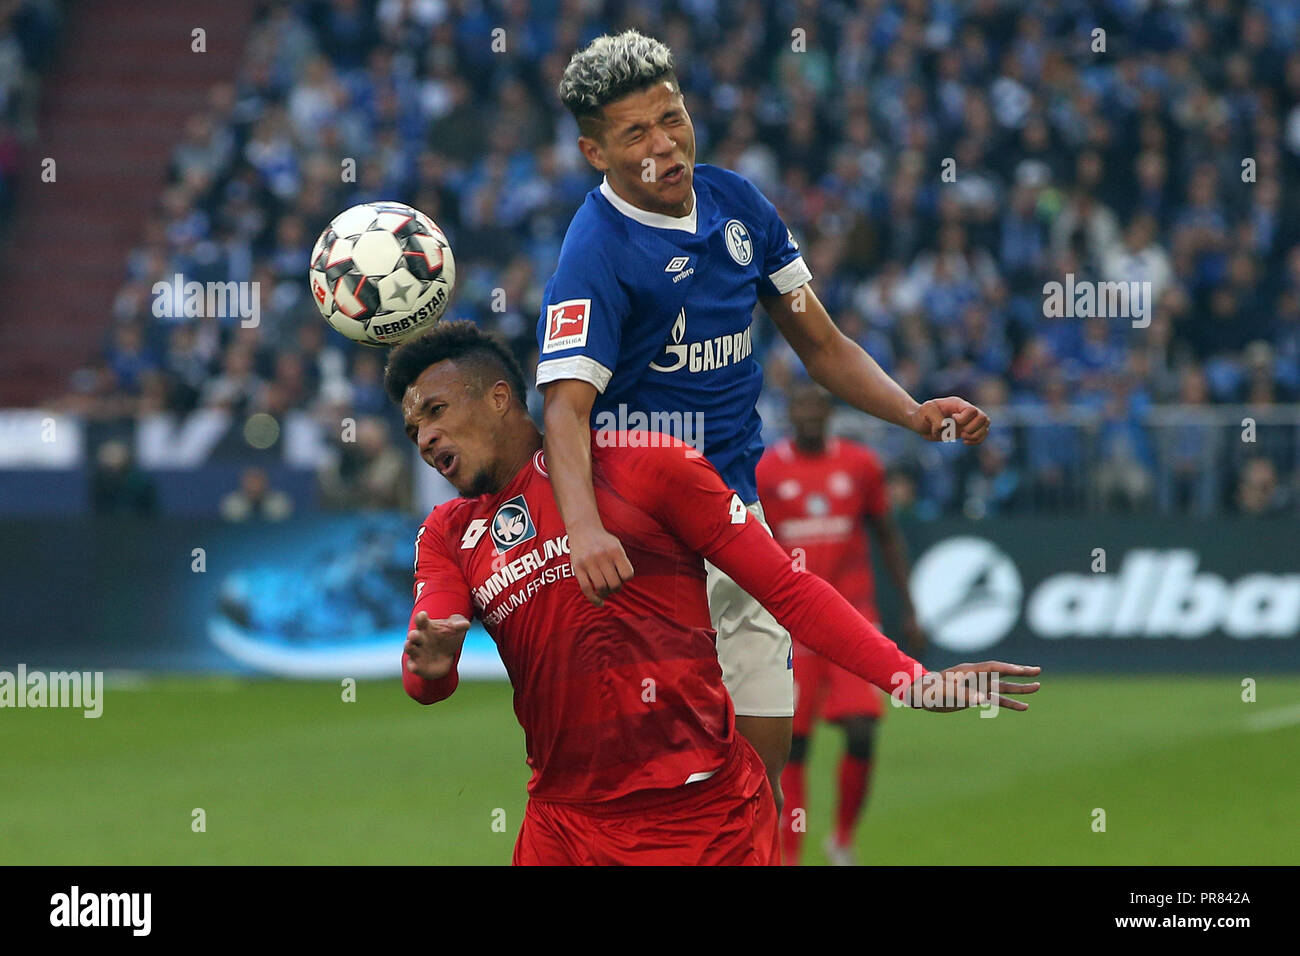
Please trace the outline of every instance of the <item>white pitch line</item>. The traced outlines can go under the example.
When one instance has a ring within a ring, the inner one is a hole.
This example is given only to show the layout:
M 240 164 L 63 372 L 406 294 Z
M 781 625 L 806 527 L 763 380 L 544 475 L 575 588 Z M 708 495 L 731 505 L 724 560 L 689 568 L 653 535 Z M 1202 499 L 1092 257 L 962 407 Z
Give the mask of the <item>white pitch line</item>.
M 1300 704 L 1271 710 L 1250 717 L 1246 722 L 1248 729 L 1255 731 L 1263 731 L 1277 729 L 1300 723 Z

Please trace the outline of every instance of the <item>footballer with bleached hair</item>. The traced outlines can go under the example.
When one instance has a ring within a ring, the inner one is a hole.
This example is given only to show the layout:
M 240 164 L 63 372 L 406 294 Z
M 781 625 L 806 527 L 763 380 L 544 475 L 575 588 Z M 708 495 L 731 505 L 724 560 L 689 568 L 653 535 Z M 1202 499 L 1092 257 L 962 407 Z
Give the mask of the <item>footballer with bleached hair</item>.
M 797 242 L 773 206 L 752 183 L 734 172 L 696 161 L 695 136 L 670 49 L 655 39 L 630 30 L 597 38 L 571 57 L 557 91 L 579 126 L 578 147 L 590 165 L 605 176 L 571 220 L 539 317 L 537 385 L 545 397 L 545 446 L 554 494 L 569 536 L 570 562 L 583 594 L 594 604 L 624 601 L 619 591 L 635 572 L 621 543 L 603 525 L 592 486 L 592 427 L 613 421 L 703 422 L 702 451 L 752 514 L 762 518 L 754 474 L 763 446 L 756 403 L 762 387 L 762 369 L 753 354 L 751 325 L 754 306 L 761 303 L 815 381 L 849 405 L 938 441 L 949 419 L 966 445 L 978 444 L 988 434 L 988 416 L 958 396 L 916 402 L 855 342 L 841 333 L 816 296 Z M 781 802 L 779 779 L 790 750 L 793 704 L 791 637 L 752 597 L 714 566 L 707 566 L 707 589 L 723 679 L 735 704 L 736 726 L 763 758 L 778 806 Z
M 597 38 L 588 47 L 574 55 L 567 67 L 558 89 L 559 98 L 577 118 L 580 126 L 597 122 L 600 108 L 626 94 L 667 78 L 676 87 L 675 66 L 672 53 L 663 43 L 631 30 L 615 36 L 608 35 Z M 589 133 L 595 126 L 590 125 L 582 130 Z
M 558 87 L 559 98 L 576 119 L 581 135 L 578 145 L 590 164 L 609 175 L 608 163 L 619 161 L 616 192 L 641 209 L 677 216 L 689 212 L 695 150 L 694 131 L 683 102 L 672 53 L 663 43 L 632 30 L 614 36 L 604 35 L 573 56 Z M 647 128 L 626 110 L 625 98 L 638 104 L 646 93 L 664 107 L 659 118 L 676 139 L 678 149 L 662 164 L 642 150 L 617 148 L 642 141 Z M 612 141 L 608 134 L 616 127 L 616 135 Z

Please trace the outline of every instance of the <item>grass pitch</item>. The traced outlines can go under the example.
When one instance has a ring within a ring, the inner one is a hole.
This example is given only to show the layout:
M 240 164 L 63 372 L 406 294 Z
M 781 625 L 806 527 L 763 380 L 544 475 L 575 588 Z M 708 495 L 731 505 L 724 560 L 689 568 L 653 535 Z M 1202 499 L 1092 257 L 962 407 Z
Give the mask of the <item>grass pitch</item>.
M 450 701 L 424 708 L 405 698 L 398 681 L 361 683 L 348 703 L 338 683 L 171 677 L 107 689 L 101 719 L 66 710 L 0 710 L 0 864 L 508 864 L 525 802 L 523 743 L 505 683 L 463 683 Z M 859 858 L 868 864 L 1299 864 L 1300 676 L 1258 676 L 1257 703 L 1243 703 L 1240 677 L 1059 677 L 1048 674 L 1028 713 L 938 715 L 890 710 L 879 732 L 873 788 L 857 841 Z M 833 812 L 835 764 L 842 746 L 838 729 L 823 726 L 812 743 L 805 864 L 825 862 L 821 846 Z M 1094 831 L 1095 810 L 1105 811 L 1105 832 Z M 195 832 L 196 810 L 203 810 L 204 832 Z

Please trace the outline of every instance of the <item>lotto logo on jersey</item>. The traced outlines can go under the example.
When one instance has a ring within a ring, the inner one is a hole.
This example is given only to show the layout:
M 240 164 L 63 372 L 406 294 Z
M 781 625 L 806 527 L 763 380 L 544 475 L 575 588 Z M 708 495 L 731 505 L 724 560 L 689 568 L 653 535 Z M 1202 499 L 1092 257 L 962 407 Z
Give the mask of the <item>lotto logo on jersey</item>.
M 542 346 L 542 353 L 548 353 L 583 346 L 587 343 L 591 299 L 568 300 L 547 306 L 546 331 Z
M 536 537 L 536 530 L 522 494 L 502 504 L 498 509 L 491 523 L 490 534 L 498 553 L 504 553 L 519 544 Z

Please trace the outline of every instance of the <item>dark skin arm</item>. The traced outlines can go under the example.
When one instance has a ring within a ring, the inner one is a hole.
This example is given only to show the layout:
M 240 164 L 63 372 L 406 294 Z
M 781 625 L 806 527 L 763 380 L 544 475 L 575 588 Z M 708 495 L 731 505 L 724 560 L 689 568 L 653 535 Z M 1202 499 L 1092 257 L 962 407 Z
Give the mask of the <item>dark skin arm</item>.
M 595 386 L 583 381 L 570 379 L 553 382 L 544 387 L 544 449 L 552 490 L 569 536 L 570 564 L 584 596 L 598 606 L 633 576 L 633 569 L 619 540 L 605 529 L 597 511 L 592 481 L 590 415 L 597 393 Z
M 902 611 L 902 629 L 910 652 L 915 658 L 925 651 L 926 638 L 918 623 L 908 584 L 909 568 L 905 543 L 896 523 L 889 514 L 877 515 L 868 515 L 866 520 L 867 526 L 878 542 L 887 573 L 900 599 Z
M 814 379 L 846 402 L 883 420 L 906 427 L 934 442 L 946 438 L 945 431 L 969 444 L 978 444 L 988 432 L 988 417 L 980 410 L 957 396 L 917 403 L 859 346 L 838 330 L 808 284 L 783 295 L 759 297 L 761 302 Z M 555 498 L 569 534 L 571 564 L 583 594 L 596 606 L 633 576 L 633 569 L 619 540 L 605 530 L 597 511 L 591 480 L 590 413 L 598 392 L 592 384 L 578 380 L 561 380 L 545 386 L 544 443 Z M 946 419 L 955 424 L 944 429 Z
M 918 403 L 876 363 L 870 355 L 838 329 L 813 291 L 810 282 L 780 296 L 760 296 L 759 300 L 781 333 L 799 357 L 813 380 L 850 405 L 885 421 L 905 427 L 932 441 L 961 439 L 967 445 L 979 444 L 988 433 L 989 417 L 975 406 L 958 397 L 951 396 Z M 954 424 L 945 428 L 945 419 Z

